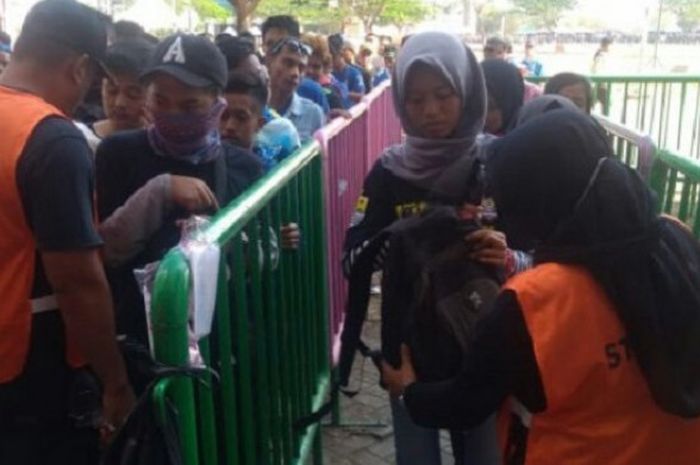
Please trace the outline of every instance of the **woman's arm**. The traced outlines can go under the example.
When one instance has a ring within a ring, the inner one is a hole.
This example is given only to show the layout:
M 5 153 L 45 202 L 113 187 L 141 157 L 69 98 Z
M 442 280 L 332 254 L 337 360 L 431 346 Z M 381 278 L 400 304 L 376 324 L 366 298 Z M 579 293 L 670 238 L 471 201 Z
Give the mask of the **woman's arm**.
M 454 379 L 442 382 L 431 383 L 411 382 L 410 367 L 402 366 L 398 371 L 384 365 L 384 380 L 396 396 L 403 391 L 403 399 L 413 420 L 419 425 L 430 428 L 468 429 L 478 425 L 500 408 L 504 400 L 511 395 L 516 396 L 532 413 L 544 410 L 546 403 L 544 392 L 536 363 L 531 339 L 515 294 L 510 291 L 504 291 L 495 302 L 493 310 L 479 323 L 472 349 L 468 355 L 461 373 Z
M 378 161 L 365 180 L 362 193 L 357 202 L 350 226 L 346 233 L 343 256 L 343 269 L 346 276 L 350 275 L 354 267 L 360 262 L 365 263 L 370 259 L 366 253 L 375 255 L 371 260 L 373 270 L 381 269 L 382 263 L 382 249 L 377 250 L 369 247 L 377 234 L 396 220 L 396 215 L 392 203 L 392 196 L 385 181 L 384 169 Z

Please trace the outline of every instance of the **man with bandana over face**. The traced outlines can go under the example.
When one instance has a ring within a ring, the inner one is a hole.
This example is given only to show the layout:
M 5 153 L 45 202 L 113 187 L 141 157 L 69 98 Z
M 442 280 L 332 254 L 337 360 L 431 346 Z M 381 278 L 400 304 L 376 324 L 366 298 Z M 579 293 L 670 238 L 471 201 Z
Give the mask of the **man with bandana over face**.
M 142 342 L 147 341 L 143 299 L 133 276 L 133 270 L 161 258 L 179 241 L 180 233 L 177 223 L 194 212 L 211 213 L 219 205 L 226 205 L 260 177 L 262 170 L 259 160 L 250 152 L 222 142 L 219 131 L 219 122 L 227 103 L 221 95 L 227 80 L 226 60 L 214 44 L 204 38 L 183 34 L 176 34 L 165 39 L 159 44 L 142 79 L 147 86 L 147 108 L 152 124 L 144 129 L 117 134 L 104 140 L 97 153 L 98 212 L 101 219 L 107 218 L 133 194 L 150 180 L 162 174 L 185 176 L 202 180 L 207 185 L 195 195 L 196 205 L 188 209 L 175 208 L 157 232 L 153 234 L 140 254 L 128 262 L 109 271 L 116 308 L 118 332 Z

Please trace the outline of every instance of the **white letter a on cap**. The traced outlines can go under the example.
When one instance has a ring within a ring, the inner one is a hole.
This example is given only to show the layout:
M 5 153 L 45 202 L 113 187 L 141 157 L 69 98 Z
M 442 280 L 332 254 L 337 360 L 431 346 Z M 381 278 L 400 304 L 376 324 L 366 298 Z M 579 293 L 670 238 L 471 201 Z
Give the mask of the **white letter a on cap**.
M 182 40 L 181 36 L 178 36 L 163 57 L 162 62 L 175 62 L 181 64 L 185 64 L 186 60 L 182 44 Z

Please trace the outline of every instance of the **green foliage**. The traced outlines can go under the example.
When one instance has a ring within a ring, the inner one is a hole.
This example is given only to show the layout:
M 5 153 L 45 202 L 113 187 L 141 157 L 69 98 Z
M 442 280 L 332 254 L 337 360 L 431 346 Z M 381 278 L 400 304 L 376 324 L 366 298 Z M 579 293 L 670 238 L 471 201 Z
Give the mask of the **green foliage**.
M 327 27 L 332 30 L 337 30 L 352 17 L 360 19 L 368 30 L 375 25 L 392 25 L 400 27 L 422 20 L 432 13 L 432 8 L 423 0 L 338 0 L 335 6 L 329 7 L 329 0 L 262 0 L 256 12 L 256 16 L 264 17 L 275 14 L 289 14 L 298 18 L 303 24 Z
M 423 20 L 435 11 L 422 0 L 377 0 L 384 4 L 383 10 L 377 19 L 377 24 L 388 25 L 393 25 L 400 28 Z
M 303 25 L 334 25 L 337 27 L 342 21 L 343 13 L 348 13 L 347 9 L 342 5 L 337 8 L 330 8 L 328 5 L 328 0 L 262 0 L 259 5 L 255 13 L 255 17 L 262 18 L 274 15 L 290 15 L 296 17 Z
M 666 8 L 677 16 L 677 25 L 685 32 L 689 32 L 697 29 L 700 24 L 700 0 L 665 0 L 665 4 Z
M 513 0 L 512 2 L 530 21 L 534 26 L 541 27 L 551 30 L 555 28 L 562 15 L 565 11 L 573 9 L 577 5 L 577 0 Z
M 224 22 L 230 19 L 232 15 L 231 11 L 228 10 L 213 0 L 188 0 L 201 19 L 209 19 Z

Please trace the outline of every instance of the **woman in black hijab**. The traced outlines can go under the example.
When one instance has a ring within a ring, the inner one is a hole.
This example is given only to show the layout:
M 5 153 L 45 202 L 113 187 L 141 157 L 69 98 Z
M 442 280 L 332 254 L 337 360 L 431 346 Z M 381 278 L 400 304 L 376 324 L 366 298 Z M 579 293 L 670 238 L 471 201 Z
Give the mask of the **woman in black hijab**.
M 556 110 L 539 117 L 494 143 L 487 164 L 488 180 L 507 236 L 534 244 L 536 267 L 509 282 L 488 316 L 480 324 L 471 355 L 458 379 L 441 383 L 414 383 L 408 352 L 399 371 L 385 366 L 383 378 L 395 395 L 402 395 L 415 423 L 435 427 L 465 428 L 477 422 L 511 396 L 513 409 L 520 419 L 508 429 L 506 463 L 568 463 L 630 465 L 659 464 L 692 465 L 700 462 L 700 312 L 700 245 L 682 226 L 656 214 L 655 196 L 635 172 L 614 159 L 591 119 L 579 112 Z M 619 331 L 623 336 L 610 341 L 597 334 Z M 546 320 L 535 322 L 545 311 Z
M 503 135 L 513 128 L 518 113 L 524 102 L 524 82 L 519 70 L 511 64 L 501 59 L 486 59 L 481 64 L 488 93 L 488 108 L 485 126 L 485 132 L 498 136 Z

